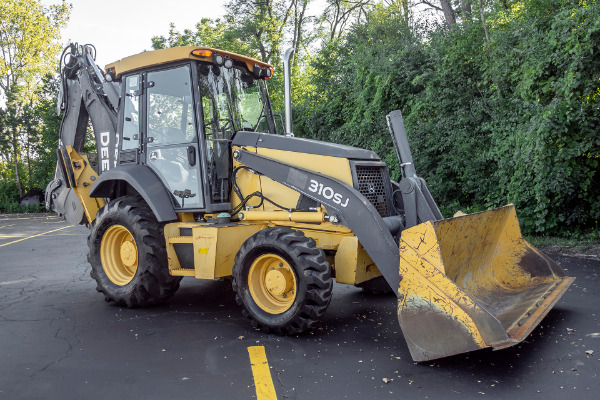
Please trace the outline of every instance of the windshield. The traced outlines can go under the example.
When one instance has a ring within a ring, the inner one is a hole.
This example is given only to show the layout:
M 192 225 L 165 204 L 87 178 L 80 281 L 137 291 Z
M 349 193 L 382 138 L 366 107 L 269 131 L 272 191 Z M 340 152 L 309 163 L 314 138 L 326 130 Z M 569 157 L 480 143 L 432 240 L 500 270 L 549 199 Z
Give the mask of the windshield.
M 234 67 L 229 69 L 208 64 L 198 64 L 199 87 L 201 98 L 206 139 L 219 140 L 230 140 L 234 133 L 241 130 L 266 132 L 276 134 L 276 129 L 273 122 L 265 81 L 255 80 L 244 70 Z

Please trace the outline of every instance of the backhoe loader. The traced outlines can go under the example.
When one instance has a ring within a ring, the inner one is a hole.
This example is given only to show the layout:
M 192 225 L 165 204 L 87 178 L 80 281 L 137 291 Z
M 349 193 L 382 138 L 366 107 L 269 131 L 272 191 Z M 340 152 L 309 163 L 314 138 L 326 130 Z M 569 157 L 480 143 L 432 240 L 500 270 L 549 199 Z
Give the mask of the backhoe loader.
M 56 173 L 46 190 L 46 206 L 74 224 L 86 224 L 91 229 L 88 240 L 91 275 L 106 300 L 125 307 L 143 307 L 162 302 L 176 292 L 183 276 L 212 279 L 231 277 L 236 300 L 253 327 L 285 336 L 311 329 L 325 312 L 331 300 L 333 280 L 373 291 L 386 288 L 397 295 L 399 322 L 414 361 L 424 361 L 488 347 L 500 349 L 522 342 L 574 282 L 554 263 L 522 238 L 513 205 L 489 211 L 444 219 L 422 178 L 417 177 L 400 111 L 393 111 L 386 117 L 402 170 L 401 182 L 391 181 L 386 164 L 373 151 L 292 136 L 290 112 L 286 112 L 286 129 L 277 126 L 266 84 L 274 72 L 271 65 L 230 52 L 198 46 L 179 47 L 140 53 L 100 68 L 96 65 L 94 46 L 71 44 L 63 51 L 58 112 L 62 114 Z M 97 154 L 84 154 L 83 146 L 90 121 L 95 137 Z M 286 77 L 286 111 L 289 107 L 289 70 Z M 289 67 L 290 51 L 283 62 Z

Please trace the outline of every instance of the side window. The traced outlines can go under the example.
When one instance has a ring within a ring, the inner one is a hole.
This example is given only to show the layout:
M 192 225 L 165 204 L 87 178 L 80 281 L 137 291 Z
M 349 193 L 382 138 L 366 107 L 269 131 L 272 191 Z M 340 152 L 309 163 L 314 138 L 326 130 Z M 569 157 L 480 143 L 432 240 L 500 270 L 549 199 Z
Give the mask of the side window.
M 260 124 L 260 120 L 263 119 L 263 111 L 264 107 L 261 95 L 257 85 L 247 87 L 247 90 L 239 95 L 240 99 L 240 108 L 243 116 L 242 121 L 242 130 L 254 131 Z M 262 132 L 267 132 L 270 130 L 259 130 Z
M 195 142 L 196 129 L 194 118 L 194 111 L 191 90 L 191 79 L 189 66 L 148 73 L 147 80 L 149 85 L 147 98 L 148 104 L 147 124 L 148 146 L 154 146 Z
M 125 90 L 123 132 L 122 150 L 126 151 L 136 149 L 139 147 L 139 105 L 141 80 L 138 74 L 125 78 Z

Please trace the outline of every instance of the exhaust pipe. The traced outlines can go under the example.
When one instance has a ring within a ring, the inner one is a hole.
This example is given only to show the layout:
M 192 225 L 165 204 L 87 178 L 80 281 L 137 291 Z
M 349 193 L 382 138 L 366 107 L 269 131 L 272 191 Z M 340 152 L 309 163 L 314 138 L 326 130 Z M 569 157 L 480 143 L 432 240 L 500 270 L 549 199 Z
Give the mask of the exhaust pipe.
M 289 47 L 285 52 L 283 57 L 284 81 L 285 112 L 285 135 L 293 137 L 292 126 L 292 120 L 291 97 L 291 67 L 290 63 L 292 55 L 294 51 L 293 47 Z
M 390 132 L 397 155 L 404 177 L 417 178 L 416 170 L 413 161 L 408 139 L 403 120 L 402 115 L 400 110 L 396 110 L 389 113 L 386 118 Z

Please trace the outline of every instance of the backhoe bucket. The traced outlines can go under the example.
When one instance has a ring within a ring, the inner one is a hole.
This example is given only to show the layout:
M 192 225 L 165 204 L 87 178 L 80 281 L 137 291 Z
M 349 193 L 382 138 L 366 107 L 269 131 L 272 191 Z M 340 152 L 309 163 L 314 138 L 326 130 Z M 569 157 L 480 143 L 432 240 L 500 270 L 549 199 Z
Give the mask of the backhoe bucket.
M 412 357 L 416 361 L 425 361 L 488 347 L 496 350 L 512 346 L 524 340 L 565 292 L 574 279 L 566 276 L 561 268 L 522 238 L 514 206 L 510 205 L 499 209 L 433 222 L 426 222 L 403 231 L 400 243 L 400 273 L 402 277 L 399 288 L 398 317 Z

